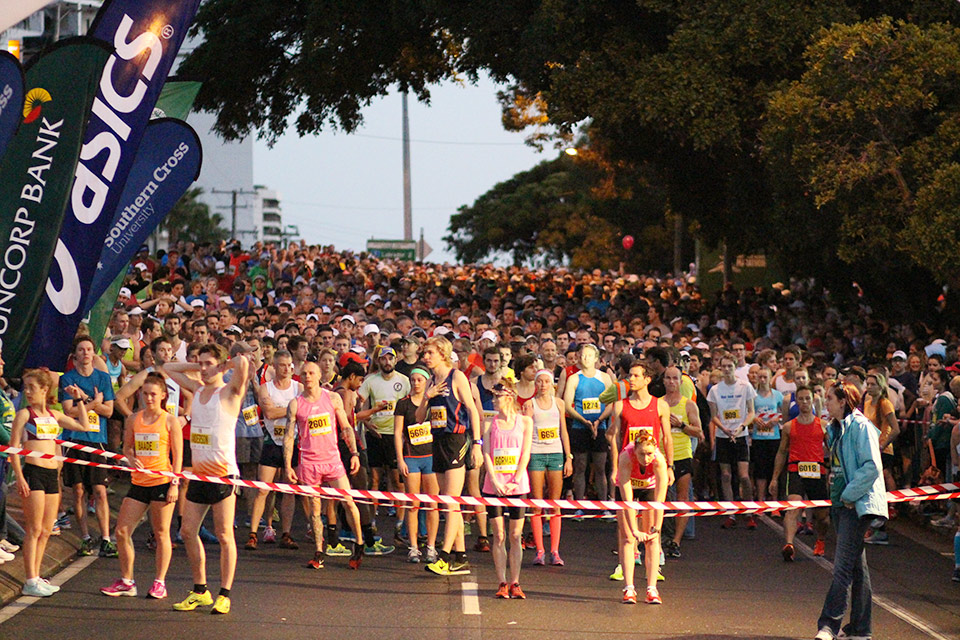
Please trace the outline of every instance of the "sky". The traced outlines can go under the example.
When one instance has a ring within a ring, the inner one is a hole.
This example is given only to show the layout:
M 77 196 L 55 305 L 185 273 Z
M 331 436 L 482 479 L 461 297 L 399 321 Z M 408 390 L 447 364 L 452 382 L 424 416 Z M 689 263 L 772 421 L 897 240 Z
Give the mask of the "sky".
M 284 224 L 298 225 L 301 237 L 311 243 L 333 244 L 339 249 L 363 250 L 367 239 L 403 239 L 402 120 L 402 98 L 396 91 L 363 109 L 364 124 L 353 134 L 327 132 L 302 138 L 290 129 L 271 149 L 263 140 L 254 141 L 254 182 L 279 191 Z M 426 259 L 433 262 L 455 261 L 441 239 L 447 233 L 450 217 L 460 205 L 468 205 L 499 182 L 558 154 L 554 148 L 540 153 L 523 143 L 524 134 L 504 131 L 496 95 L 498 85 L 483 77 L 477 85 L 449 83 L 433 87 L 429 106 L 409 98 L 413 230 L 416 241 L 423 227 L 425 240 L 434 250 Z

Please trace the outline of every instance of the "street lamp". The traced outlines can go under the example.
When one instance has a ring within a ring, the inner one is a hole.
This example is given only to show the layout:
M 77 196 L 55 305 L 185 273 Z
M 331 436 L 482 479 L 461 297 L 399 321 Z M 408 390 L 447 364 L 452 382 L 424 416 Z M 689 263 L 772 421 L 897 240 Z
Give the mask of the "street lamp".
M 579 152 L 577 148 L 573 147 L 568 147 L 564 149 L 564 153 L 572 157 L 578 156 Z

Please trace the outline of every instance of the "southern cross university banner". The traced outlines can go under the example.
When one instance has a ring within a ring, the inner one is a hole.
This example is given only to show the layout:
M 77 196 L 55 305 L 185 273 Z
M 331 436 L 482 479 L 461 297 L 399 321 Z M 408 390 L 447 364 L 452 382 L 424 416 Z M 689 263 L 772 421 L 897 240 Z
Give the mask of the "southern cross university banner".
M 21 120 L 25 93 L 25 81 L 22 68 L 16 57 L 5 51 L 0 51 L 0 159 L 1 159 Z

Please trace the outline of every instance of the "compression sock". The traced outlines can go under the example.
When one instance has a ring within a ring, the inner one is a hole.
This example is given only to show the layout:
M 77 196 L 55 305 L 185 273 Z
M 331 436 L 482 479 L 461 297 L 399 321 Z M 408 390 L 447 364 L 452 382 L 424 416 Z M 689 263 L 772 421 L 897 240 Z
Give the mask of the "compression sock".
M 551 552 L 558 553 L 561 533 L 561 524 L 562 520 L 560 515 L 554 515 L 550 517 Z
M 418 513 L 418 531 L 422 534 L 427 531 L 427 515 L 425 510 L 421 508 Z
M 462 562 L 466 560 L 466 553 L 463 551 L 454 551 L 454 557 L 457 562 Z
M 325 525 L 325 534 L 327 545 L 330 547 L 336 547 L 339 543 L 339 527 L 336 524 L 332 525 Z
M 539 514 L 533 514 L 530 521 L 533 539 L 536 548 L 538 552 L 543 551 L 544 548 L 543 543 L 543 535 L 542 516 Z
M 205 584 L 194 584 L 193 588 L 193 592 L 198 594 L 202 594 L 206 592 L 207 590 L 207 585 Z
M 375 534 L 373 528 L 371 524 L 361 525 L 361 530 L 363 541 L 366 546 L 371 547 L 375 544 Z

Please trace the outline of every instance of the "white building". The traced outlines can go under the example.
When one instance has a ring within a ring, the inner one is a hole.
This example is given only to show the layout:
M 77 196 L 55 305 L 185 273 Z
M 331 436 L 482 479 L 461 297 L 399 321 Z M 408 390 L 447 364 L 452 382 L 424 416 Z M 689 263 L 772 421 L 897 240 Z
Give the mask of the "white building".
M 254 225 L 261 231 L 258 240 L 265 242 L 283 243 L 285 238 L 280 203 L 280 197 L 277 192 L 262 185 L 256 185 L 253 189 L 257 192 L 253 199 Z

